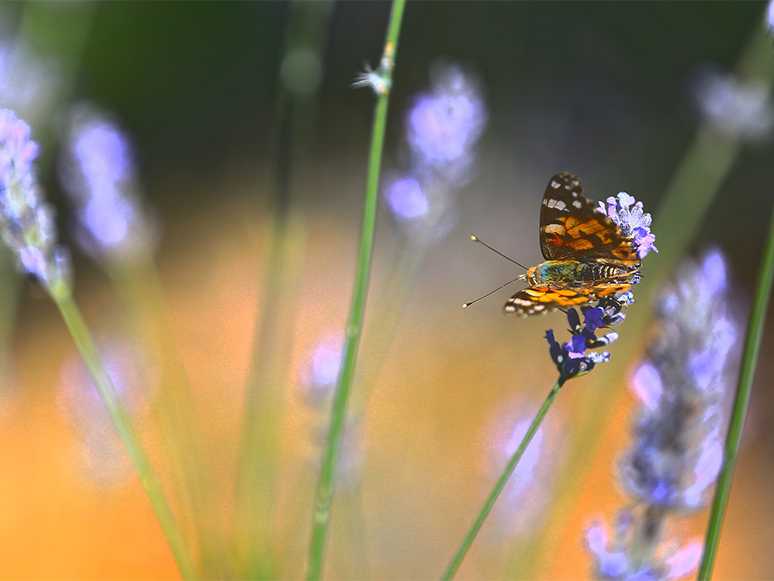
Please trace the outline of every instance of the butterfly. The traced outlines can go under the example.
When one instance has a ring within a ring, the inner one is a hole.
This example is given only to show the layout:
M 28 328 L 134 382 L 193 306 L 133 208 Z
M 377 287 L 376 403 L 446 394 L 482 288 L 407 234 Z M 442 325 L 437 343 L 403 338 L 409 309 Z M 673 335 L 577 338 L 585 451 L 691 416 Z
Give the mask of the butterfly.
M 583 189 L 577 177 L 567 172 L 559 172 L 549 182 L 543 198 L 540 219 L 540 246 L 545 262 L 529 269 L 522 277 L 530 286 L 513 295 L 504 306 L 504 313 L 523 317 L 550 312 L 559 308 L 584 306 L 605 297 L 614 297 L 629 290 L 639 279 L 640 260 L 632 237 L 624 236 L 617 224 L 598 209 L 594 202 L 582 196 Z

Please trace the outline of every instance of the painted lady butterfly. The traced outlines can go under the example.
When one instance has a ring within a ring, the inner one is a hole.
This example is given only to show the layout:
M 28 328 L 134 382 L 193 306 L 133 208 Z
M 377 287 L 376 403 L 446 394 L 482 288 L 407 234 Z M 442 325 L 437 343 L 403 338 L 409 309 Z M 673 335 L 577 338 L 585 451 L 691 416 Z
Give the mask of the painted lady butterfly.
M 639 279 L 640 260 L 632 237 L 625 237 L 618 226 L 590 200 L 581 195 L 583 190 L 577 177 L 567 172 L 562 172 L 553 176 L 549 182 L 543 199 L 540 220 L 540 245 L 545 262 L 529 269 L 523 276 L 530 286 L 513 295 L 504 306 L 505 313 L 524 317 L 548 312 L 564 307 L 580 307 L 605 297 L 613 297 L 630 289 Z

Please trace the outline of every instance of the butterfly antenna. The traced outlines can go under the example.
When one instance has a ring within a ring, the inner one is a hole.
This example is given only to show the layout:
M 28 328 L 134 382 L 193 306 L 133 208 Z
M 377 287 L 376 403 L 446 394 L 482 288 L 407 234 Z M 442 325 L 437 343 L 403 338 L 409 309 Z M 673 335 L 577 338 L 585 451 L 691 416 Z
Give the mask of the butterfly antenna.
M 513 259 L 496 249 L 481 240 L 475 236 L 471 236 L 471 240 L 475 242 L 479 243 L 483 245 L 494 252 L 503 257 L 522 268 L 528 271 L 528 267 L 525 266 Z M 509 282 L 505 284 L 510 284 Z M 467 304 L 472 304 L 471 302 Z M 502 285 L 505 286 L 507 285 Z M 501 288 L 503 287 L 498 287 Z M 495 289 L 498 290 L 500 289 Z M 494 292 L 496 291 L 491 291 Z M 484 295 L 487 296 L 489 295 Z M 483 298 L 485 297 L 480 297 Z
M 466 308 L 475 303 L 493 294 L 508 285 L 518 280 L 522 279 L 522 275 L 500 286 L 486 294 L 472 301 L 463 304 L 463 308 Z

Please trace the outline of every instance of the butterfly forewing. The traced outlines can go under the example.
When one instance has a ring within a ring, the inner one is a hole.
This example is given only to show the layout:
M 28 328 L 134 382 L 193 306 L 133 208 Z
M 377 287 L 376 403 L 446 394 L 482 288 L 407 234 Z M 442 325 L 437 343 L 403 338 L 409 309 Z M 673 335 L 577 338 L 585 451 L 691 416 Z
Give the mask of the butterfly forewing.
M 617 225 L 608 217 L 599 210 L 595 203 L 582 195 L 583 189 L 576 176 L 567 172 L 560 172 L 553 176 L 549 182 L 543 198 L 540 219 L 540 242 L 542 254 L 546 260 L 571 259 L 581 261 L 604 261 L 615 265 L 631 267 L 637 265 L 639 260 L 630 240 L 623 237 Z

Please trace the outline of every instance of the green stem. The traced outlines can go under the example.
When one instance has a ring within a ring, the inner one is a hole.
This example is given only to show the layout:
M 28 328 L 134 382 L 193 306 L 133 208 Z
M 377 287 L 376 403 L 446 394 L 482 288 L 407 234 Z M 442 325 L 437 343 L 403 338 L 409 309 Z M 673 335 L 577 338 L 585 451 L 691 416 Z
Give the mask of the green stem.
M 338 461 L 339 450 L 345 424 L 348 399 L 356 364 L 358 348 L 361 335 L 372 259 L 379 181 L 391 82 L 392 71 L 405 4 L 405 0 L 393 0 L 386 41 L 379 72 L 388 90 L 377 96 L 371 141 L 361 242 L 355 285 L 347 326 L 342 366 L 334 396 L 329 429 L 328 444 L 318 483 L 311 538 L 307 579 L 314 580 L 321 578 L 325 552 L 325 544 L 330 518 L 335 472 Z
M 131 423 L 130 418 L 121 401 L 117 391 L 97 351 L 96 346 L 79 309 L 68 290 L 64 290 L 62 286 L 54 289 L 51 294 L 70 332 L 95 384 L 101 399 L 105 405 L 135 467 L 168 542 L 183 578 L 192 580 L 197 577 L 192 560 L 180 529 L 169 505 L 160 482 L 157 477 Z
M 530 425 L 519 446 L 513 455 L 483 506 L 478 516 L 457 551 L 442 578 L 445 581 L 452 579 L 497 499 L 517 465 L 561 388 L 565 380 L 560 376 L 548 395 L 545 401 Z
M 645 268 L 646 277 L 636 292 L 638 303 L 647 304 L 652 302 L 659 284 L 665 279 L 696 235 L 704 217 L 721 190 L 724 182 L 742 152 L 743 145 L 737 137 L 722 134 L 716 129 L 705 125 L 701 127 L 676 170 L 653 221 L 653 228 L 658 240 L 659 254 Z M 618 349 L 615 359 L 606 370 L 610 380 L 606 387 L 586 397 L 574 414 L 576 435 L 567 452 L 568 461 L 557 478 L 557 492 L 552 495 L 553 500 L 538 542 L 538 549 L 532 553 L 524 570 L 529 578 L 542 578 L 557 546 L 551 540 L 564 525 L 577 497 L 577 490 L 586 475 L 591 459 L 598 453 L 604 431 L 599 429 L 598 417 L 606 417 L 621 403 L 622 391 L 618 389 L 637 343 L 633 341 Z M 735 66 L 735 71 L 742 79 L 756 79 L 765 84 L 769 95 L 774 85 L 774 61 L 771 57 L 771 40 L 763 26 L 757 23 Z M 632 336 L 641 336 L 649 322 L 645 312 L 633 309 L 627 317 L 627 333 Z
M 756 365 L 760 348 L 765 320 L 774 278 L 774 209 L 773 209 L 766 247 L 763 255 L 759 278 L 748 324 L 741 370 L 725 447 L 725 461 L 720 474 L 715 492 L 698 579 L 704 581 L 710 579 L 716 555 L 724 516 L 750 398 Z

